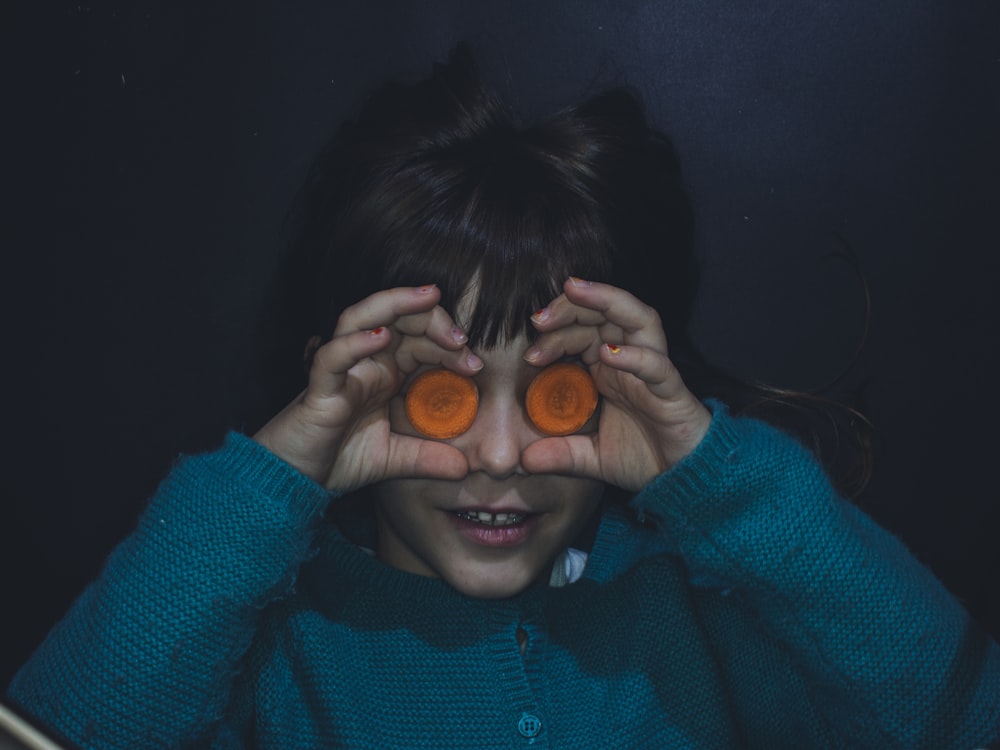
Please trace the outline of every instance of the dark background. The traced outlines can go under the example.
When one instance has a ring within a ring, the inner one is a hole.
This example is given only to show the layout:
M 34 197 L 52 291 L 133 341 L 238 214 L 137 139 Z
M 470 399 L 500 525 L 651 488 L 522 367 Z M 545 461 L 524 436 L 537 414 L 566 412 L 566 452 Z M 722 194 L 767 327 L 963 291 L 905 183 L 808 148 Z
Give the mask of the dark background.
M 4 627 L 0 684 L 4 683 L 123 537 L 176 454 L 213 447 L 229 427 L 252 429 L 259 388 L 254 373 L 254 329 L 278 254 L 280 221 L 312 155 L 337 122 L 355 111 L 362 96 L 387 76 L 420 77 L 459 40 L 471 41 L 490 80 L 524 119 L 532 119 L 610 84 L 628 83 L 643 94 L 655 123 L 675 140 L 697 208 L 704 281 L 695 322 L 696 339 L 715 360 L 742 375 L 800 389 L 821 385 L 849 363 L 864 326 L 864 294 L 849 265 L 830 258 L 842 236 L 858 256 L 872 294 L 870 335 L 840 393 L 862 389 L 878 433 L 876 471 L 863 507 L 900 536 L 993 633 L 1000 635 L 997 462 L 997 341 L 1000 232 L 1000 6 L 997 2 L 722 0 L 323 2 L 145 0 L 141 2 L 19 2 L 2 11 L 5 64 L 3 251 L 5 451 L 0 576 Z

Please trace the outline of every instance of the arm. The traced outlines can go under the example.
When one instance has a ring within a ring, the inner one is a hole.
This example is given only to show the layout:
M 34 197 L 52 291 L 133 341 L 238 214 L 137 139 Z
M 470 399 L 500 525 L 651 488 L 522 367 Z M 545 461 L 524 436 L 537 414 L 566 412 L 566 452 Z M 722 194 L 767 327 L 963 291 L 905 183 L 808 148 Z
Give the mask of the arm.
M 100 578 L 88 588 L 12 682 L 9 696 L 37 718 L 83 747 L 136 747 L 152 744 L 176 744 L 197 736 L 222 717 L 238 661 L 249 645 L 261 608 L 288 590 L 308 550 L 311 532 L 328 501 L 329 493 L 244 436 L 231 434 L 220 451 L 181 459 L 161 485 L 135 530 L 111 555 Z
M 1000 651 L 931 575 L 897 541 L 854 508 L 837 497 L 819 466 L 797 442 L 761 422 L 731 418 L 720 408 L 714 416 L 689 392 L 668 356 L 666 339 L 655 311 L 625 292 L 608 285 L 569 279 L 560 295 L 531 319 L 540 335 L 524 357 L 540 367 L 565 354 L 577 354 L 589 368 L 603 398 L 597 433 L 539 440 L 525 450 L 522 461 L 529 470 L 590 476 L 639 493 L 635 508 L 656 518 L 664 531 L 677 540 L 694 576 L 727 581 L 787 649 L 816 692 L 818 708 L 843 735 L 845 746 L 961 748 L 987 741 L 1000 730 Z
M 633 501 L 636 509 L 652 517 L 677 543 L 693 575 L 723 581 L 758 614 L 761 622 L 786 646 L 812 688 L 819 708 L 849 746 L 919 748 L 972 748 L 993 740 L 1000 725 L 1000 649 L 974 623 L 938 581 L 899 542 L 853 506 L 837 497 L 819 466 L 798 442 L 760 421 L 732 418 L 718 405 L 708 437 L 681 464 L 652 482 Z
M 469 468 L 463 455 L 451 446 L 391 432 L 387 404 L 407 375 L 423 364 L 444 365 L 468 375 L 483 366 L 465 346 L 465 336 L 438 304 L 440 291 L 432 286 L 381 291 L 343 312 L 330 341 L 316 351 L 306 390 L 258 432 L 254 440 L 233 433 L 220 452 L 181 460 L 161 486 L 135 531 L 112 555 L 99 579 L 87 590 L 11 684 L 10 697 L 42 721 L 84 747 L 173 746 L 206 737 L 221 720 L 263 608 L 290 589 L 302 562 L 309 556 L 313 533 L 332 492 L 342 492 L 393 476 L 432 475 L 460 479 Z

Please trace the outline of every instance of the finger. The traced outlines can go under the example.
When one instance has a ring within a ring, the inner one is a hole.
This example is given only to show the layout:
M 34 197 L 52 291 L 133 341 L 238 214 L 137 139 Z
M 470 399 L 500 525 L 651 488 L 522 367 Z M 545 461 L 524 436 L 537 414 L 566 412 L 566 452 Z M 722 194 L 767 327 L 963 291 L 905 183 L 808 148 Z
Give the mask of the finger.
M 550 305 L 548 329 L 569 317 L 580 323 L 601 326 L 593 321 L 598 318 L 621 328 L 624 333 L 622 343 L 650 347 L 666 353 L 666 339 L 659 316 L 656 310 L 626 291 L 610 285 L 571 278 L 565 282 L 562 298 L 565 302 L 558 298 Z
M 363 360 L 386 348 L 392 342 L 392 335 L 388 328 L 381 326 L 374 329 L 360 331 L 336 337 L 318 349 L 315 354 L 310 368 L 308 390 L 318 397 L 334 395 L 342 387 L 348 371 Z
M 596 479 L 602 479 L 596 446 L 597 435 L 573 435 L 564 437 L 543 438 L 532 443 L 524 449 L 521 458 L 522 468 L 533 474 L 558 474 Z
M 455 351 L 451 351 L 424 337 L 404 337 L 392 353 L 399 370 L 408 375 L 413 373 L 422 366 L 441 366 L 464 375 L 474 375 L 482 369 L 485 363 L 467 347 L 463 346 Z
M 575 324 L 589 326 L 598 326 L 607 322 L 607 318 L 602 310 L 578 305 L 568 298 L 564 293 L 554 299 L 544 308 L 535 312 L 531 317 L 532 322 L 538 330 L 544 331 Z
M 449 314 L 438 305 L 429 310 L 416 313 L 399 316 L 396 321 L 392 324 L 393 328 L 405 336 L 428 339 L 443 348 L 451 350 L 459 349 L 467 343 L 468 337 L 464 330 L 457 326 Z
M 467 459 L 461 451 L 449 444 L 405 435 L 395 434 L 390 438 L 390 453 L 386 470 L 386 479 L 397 478 L 435 478 L 451 480 L 460 480 L 468 474 L 469 468 Z
M 357 332 L 395 324 L 403 316 L 429 311 L 435 307 L 440 299 L 440 291 L 435 284 L 416 287 L 400 287 L 377 292 L 344 310 L 339 317 L 333 336 L 342 336 Z
M 678 371 L 671 361 L 665 354 L 643 347 L 624 345 L 605 344 L 600 347 L 599 354 L 601 362 L 616 370 L 629 373 L 645 383 L 651 393 L 661 399 L 669 399 L 686 392 L 686 388 Z
M 591 365 L 599 361 L 599 350 L 605 339 L 621 341 L 623 337 L 621 330 L 616 327 L 610 327 L 614 330 L 604 331 L 596 327 L 573 324 L 541 335 L 528 347 L 523 356 L 526 361 L 535 366 L 542 367 L 561 358 L 577 356 L 587 365 Z

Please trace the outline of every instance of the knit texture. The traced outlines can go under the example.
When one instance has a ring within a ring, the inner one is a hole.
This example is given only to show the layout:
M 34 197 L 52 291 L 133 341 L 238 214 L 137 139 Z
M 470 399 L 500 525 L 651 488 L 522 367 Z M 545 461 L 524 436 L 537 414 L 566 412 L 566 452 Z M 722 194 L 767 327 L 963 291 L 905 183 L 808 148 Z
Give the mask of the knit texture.
M 82 747 L 446 748 L 975 748 L 1000 739 L 1000 650 L 898 541 L 834 494 L 821 469 L 798 443 L 763 423 L 732 417 L 716 404 L 712 428 L 696 452 L 641 491 L 627 508 L 607 506 L 581 580 L 560 588 L 538 585 L 506 600 L 470 600 L 442 582 L 386 567 L 321 519 L 330 499 L 325 491 L 240 434 L 232 434 L 218 452 L 181 459 L 161 486 L 133 535 L 112 554 L 105 569 L 15 678 L 9 699 Z M 517 631 L 528 635 L 522 652 Z

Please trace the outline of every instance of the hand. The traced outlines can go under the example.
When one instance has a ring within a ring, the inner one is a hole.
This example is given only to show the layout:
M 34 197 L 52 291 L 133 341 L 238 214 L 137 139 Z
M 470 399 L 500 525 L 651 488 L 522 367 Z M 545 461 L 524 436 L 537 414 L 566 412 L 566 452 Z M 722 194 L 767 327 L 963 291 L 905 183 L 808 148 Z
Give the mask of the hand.
M 712 419 L 708 409 L 688 390 L 668 356 L 666 337 L 656 311 L 626 292 L 610 285 L 571 279 L 565 283 L 563 293 L 531 318 L 540 336 L 524 355 L 529 364 L 542 367 L 564 356 L 579 355 L 593 377 L 602 398 L 597 432 L 541 439 L 526 448 L 521 460 L 526 469 L 534 473 L 564 473 L 595 478 L 635 492 L 690 453 L 702 440 Z
M 439 305 L 440 291 L 434 286 L 399 288 L 377 292 L 342 313 L 331 340 L 315 352 L 306 389 L 257 433 L 253 438 L 303 473 L 332 490 L 348 491 L 375 482 L 399 476 L 460 479 L 469 471 L 465 455 L 446 443 L 397 434 L 390 430 L 387 404 L 409 374 L 425 364 L 446 367 L 464 375 L 474 375 L 484 364 L 465 346 L 466 336 Z

